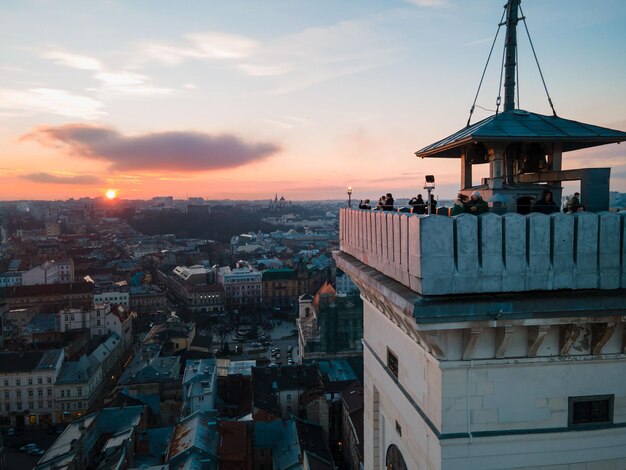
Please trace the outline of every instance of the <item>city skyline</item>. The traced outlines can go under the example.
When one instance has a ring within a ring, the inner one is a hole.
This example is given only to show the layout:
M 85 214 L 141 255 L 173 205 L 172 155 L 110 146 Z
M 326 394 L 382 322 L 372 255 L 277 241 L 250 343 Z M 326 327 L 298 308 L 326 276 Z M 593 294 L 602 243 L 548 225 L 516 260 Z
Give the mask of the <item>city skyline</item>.
M 411 0 L 407 1 L 334 3 L 274 2 L 269 6 L 250 2 L 186 4 L 184 11 L 166 3 L 63 2 L 61 6 L 34 1 L 2 6 L 0 105 L 0 199 L 59 199 L 104 196 L 107 189 L 115 189 L 120 198 L 137 199 L 166 195 L 215 199 L 267 199 L 277 192 L 290 200 L 343 199 L 348 185 L 354 188 L 353 199 L 374 198 L 389 191 L 403 198 L 419 191 L 425 174 L 436 174 L 440 198 L 452 198 L 460 184 L 459 161 L 418 160 L 412 152 L 464 127 L 500 15 L 493 1 Z M 620 24 L 626 19 L 626 6 L 618 1 L 605 2 L 603 9 L 592 9 L 589 2 L 561 0 L 547 3 L 528 0 L 522 5 L 551 97 L 560 116 L 622 130 L 626 129 L 624 61 L 617 61 L 626 33 Z M 626 167 L 623 148 L 613 145 L 564 155 L 564 168 L 612 166 L 612 190 L 626 191 Z M 551 114 L 524 31 L 520 31 L 520 108 Z M 472 121 L 477 122 L 495 109 L 503 35 L 501 30 Z

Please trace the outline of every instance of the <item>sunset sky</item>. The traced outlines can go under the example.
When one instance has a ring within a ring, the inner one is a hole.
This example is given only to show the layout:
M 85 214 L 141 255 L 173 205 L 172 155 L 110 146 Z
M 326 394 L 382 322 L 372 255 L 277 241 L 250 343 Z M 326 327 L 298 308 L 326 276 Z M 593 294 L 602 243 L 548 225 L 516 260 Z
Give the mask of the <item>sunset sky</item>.
M 460 186 L 459 160 L 417 160 L 413 152 L 464 127 L 505 0 L 473 0 L 339 1 L 335 0 L 201 1 L 6 1 L 0 5 L 0 199 L 57 199 L 101 196 L 111 187 L 126 199 L 170 195 L 180 198 L 193 195 L 213 199 L 268 199 L 277 193 L 291 200 L 342 198 L 350 185 L 356 199 L 392 192 L 398 197 L 415 194 L 428 172 L 437 175 L 437 196 L 449 199 Z M 522 6 L 552 99 L 560 116 L 626 131 L 626 3 L 622 0 L 523 0 Z M 564 154 L 564 167 L 612 166 L 612 190 L 626 191 L 626 144 Z M 519 31 L 521 108 L 544 114 L 551 114 L 523 28 Z M 502 29 L 477 105 L 495 110 L 502 50 Z M 493 113 L 478 108 L 473 123 Z

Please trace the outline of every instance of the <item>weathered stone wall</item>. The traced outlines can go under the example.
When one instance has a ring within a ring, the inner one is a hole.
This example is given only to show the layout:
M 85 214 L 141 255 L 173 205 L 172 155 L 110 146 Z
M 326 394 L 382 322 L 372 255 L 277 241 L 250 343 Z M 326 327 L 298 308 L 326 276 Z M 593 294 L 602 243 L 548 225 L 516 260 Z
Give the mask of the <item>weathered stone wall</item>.
M 340 249 L 422 295 L 569 289 L 611 289 L 626 288 L 626 212 L 618 213 L 603 212 L 599 213 L 584 212 L 575 214 L 556 213 L 549 215 L 534 213 L 524 216 L 510 212 L 502 216 L 491 213 L 476 217 L 467 213 L 455 217 L 431 216 L 386 212 L 342 209 L 340 215 Z

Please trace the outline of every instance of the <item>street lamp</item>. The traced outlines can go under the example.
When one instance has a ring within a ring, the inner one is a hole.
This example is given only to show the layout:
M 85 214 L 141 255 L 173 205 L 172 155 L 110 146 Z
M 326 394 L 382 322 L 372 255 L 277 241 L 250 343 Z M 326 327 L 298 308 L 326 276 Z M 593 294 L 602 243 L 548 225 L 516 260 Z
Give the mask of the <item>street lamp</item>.
M 425 182 L 424 189 L 427 190 L 427 206 L 428 210 L 427 214 L 431 216 L 431 207 L 432 209 L 431 200 L 431 193 L 435 188 L 435 179 L 434 175 L 426 175 L 425 178 Z
M 351 208 L 351 203 L 352 187 L 349 186 L 347 189 L 348 199 L 348 208 Z

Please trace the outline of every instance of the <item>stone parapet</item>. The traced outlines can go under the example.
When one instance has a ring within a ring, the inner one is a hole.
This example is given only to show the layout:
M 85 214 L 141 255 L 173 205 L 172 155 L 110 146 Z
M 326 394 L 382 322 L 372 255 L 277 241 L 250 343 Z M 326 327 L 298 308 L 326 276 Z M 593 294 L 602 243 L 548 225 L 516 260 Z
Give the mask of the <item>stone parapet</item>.
M 613 289 L 626 288 L 626 212 L 618 213 L 602 212 L 598 213 L 584 212 L 573 214 L 556 213 L 549 215 L 534 213 L 524 216 L 514 213 L 499 215 L 490 213 L 477 217 L 467 213 L 454 217 L 345 209 L 340 211 L 340 249 L 422 295 L 430 295 L 570 289 Z

